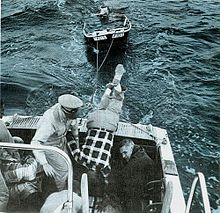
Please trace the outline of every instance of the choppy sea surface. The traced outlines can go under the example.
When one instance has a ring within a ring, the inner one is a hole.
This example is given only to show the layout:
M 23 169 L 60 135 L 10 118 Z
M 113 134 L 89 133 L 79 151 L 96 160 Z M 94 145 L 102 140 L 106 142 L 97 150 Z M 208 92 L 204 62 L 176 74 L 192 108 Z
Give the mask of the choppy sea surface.
M 1 97 L 5 104 L 5 115 L 11 115 L 17 113 L 21 115 L 40 115 L 49 107 L 56 103 L 58 95 L 66 93 L 77 94 L 83 99 L 85 104 L 80 115 L 85 116 L 100 99 L 106 83 L 110 82 L 114 74 L 114 68 L 118 62 L 122 63 L 127 71 L 123 78 L 123 83 L 128 87 L 121 120 L 136 123 L 149 123 L 167 129 L 172 146 L 184 193 L 187 200 L 194 175 L 198 172 L 204 173 L 207 183 L 212 212 L 220 212 L 220 4 L 219 0 L 130 0 L 104 1 L 80 0 L 56 1 L 34 0 L 3 0 L 1 11 Z M 102 68 L 97 73 L 95 57 L 88 50 L 82 33 L 82 29 L 85 16 L 96 12 L 98 7 L 104 3 L 113 8 L 122 8 L 133 24 L 129 35 L 127 49 L 121 55 L 118 51 L 108 57 Z M 200 189 L 196 191 L 194 206 L 191 212 L 203 212 L 202 207 Z

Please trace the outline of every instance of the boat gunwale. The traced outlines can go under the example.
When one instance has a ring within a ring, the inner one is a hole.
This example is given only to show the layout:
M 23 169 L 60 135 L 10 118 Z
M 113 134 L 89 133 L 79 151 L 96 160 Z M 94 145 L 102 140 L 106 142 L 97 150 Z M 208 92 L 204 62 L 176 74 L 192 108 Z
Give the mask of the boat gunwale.
M 128 33 L 130 31 L 131 27 L 132 26 L 130 21 L 128 17 L 124 14 L 120 14 L 123 15 L 125 19 L 124 18 L 124 23 L 126 19 L 128 23 L 127 22 L 128 27 L 121 27 L 115 28 L 108 30 L 107 29 L 101 30 L 96 30 L 92 32 L 86 32 L 86 25 L 87 25 L 84 21 L 83 32 L 84 36 L 89 39 L 90 38 L 92 38 L 105 35 L 107 36 L 108 35 L 112 35 L 118 31 L 121 30 L 122 32 L 122 29 L 124 33 Z M 96 33 L 96 35 L 93 34 Z M 98 36 L 97 34 L 98 32 Z

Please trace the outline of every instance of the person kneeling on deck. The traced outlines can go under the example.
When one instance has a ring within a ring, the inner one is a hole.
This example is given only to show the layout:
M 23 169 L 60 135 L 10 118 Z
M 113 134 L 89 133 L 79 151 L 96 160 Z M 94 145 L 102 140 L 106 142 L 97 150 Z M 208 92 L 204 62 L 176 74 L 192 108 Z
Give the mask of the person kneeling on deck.
M 116 169 L 114 186 L 120 201 L 124 213 L 140 213 L 144 212 L 143 210 L 144 202 L 146 202 L 145 197 L 145 187 L 148 182 L 151 181 L 154 176 L 154 163 L 153 161 L 146 152 L 144 148 L 138 145 L 135 145 L 131 139 L 124 139 L 119 143 L 118 148 L 121 157 L 117 163 L 115 171 Z
M 8 210 L 16 209 L 21 207 L 26 209 L 31 208 L 32 210 L 40 208 L 41 203 L 41 189 L 40 185 L 41 183 L 40 176 L 36 173 L 40 174 L 39 166 L 38 166 L 37 162 L 33 156 L 28 152 L 20 152 L 16 149 L 10 149 L 0 148 L 0 169 L 5 182 L 8 188 L 9 196 L 9 201 Z M 2 120 L 0 120 L 0 142 L 15 143 L 24 143 L 20 137 L 12 137 L 10 133 Z M 3 190 L 3 188 L 0 189 Z
M 32 140 L 31 144 L 38 145 L 48 145 L 52 146 L 57 147 L 66 152 L 67 152 L 66 145 L 67 140 L 66 137 L 67 131 L 70 129 L 75 140 L 78 141 L 78 129 L 77 118 L 79 110 L 83 103 L 78 97 L 68 94 L 64 94 L 66 95 L 61 95 L 58 99 L 58 103 L 53 106 L 45 112 L 43 116 L 40 124 Z M 64 190 L 66 186 L 66 182 L 68 175 L 68 170 L 67 165 L 63 157 L 55 152 L 49 151 L 33 151 L 34 154 L 37 160 L 43 167 L 43 169 L 46 175 L 54 178 L 56 186 L 58 191 Z
M 98 109 L 88 115 L 87 124 L 88 130 L 84 145 L 82 147 L 81 152 L 79 148 L 79 144 L 73 141 L 69 143 L 70 149 L 72 150 L 71 152 L 75 159 L 78 163 L 84 166 L 89 170 L 88 174 L 89 180 L 91 176 L 94 181 L 97 177 L 102 181 L 95 180 L 101 184 L 107 183 L 107 177 L 110 173 L 111 168 L 110 165 L 111 149 L 113 145 L 114 134 L 117 129 L 117 127 L 119 120 L 119 115 L 121 111 L 123 103 L 124 97 L 125 92 L 120 83 L 121 78 L 125 70 L 122 64 L 118 64 L 115 71 L 115 75 L 112 83 L 107 84 L 107 87 L 104 94 L 101 99 Z

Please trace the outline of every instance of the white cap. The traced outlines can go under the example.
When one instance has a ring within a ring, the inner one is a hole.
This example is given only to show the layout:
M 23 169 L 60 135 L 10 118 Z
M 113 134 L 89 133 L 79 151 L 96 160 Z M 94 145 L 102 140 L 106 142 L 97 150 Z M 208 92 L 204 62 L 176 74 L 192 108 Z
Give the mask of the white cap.
M 78 108 L 82 106 L 83 106 L 83 102 L 77 97 L 69 94 L 65 94 L 60 96 L 59 96 L 58 100 L 58 104 L 59 102 L 63 107 L 73 109 Z

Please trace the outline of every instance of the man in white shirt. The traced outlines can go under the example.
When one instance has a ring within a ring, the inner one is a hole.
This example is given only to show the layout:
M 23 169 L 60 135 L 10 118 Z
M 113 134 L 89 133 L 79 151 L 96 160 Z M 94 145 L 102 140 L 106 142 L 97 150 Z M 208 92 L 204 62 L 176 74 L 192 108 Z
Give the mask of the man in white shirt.
M 57 147 L 66 152 L 67 152 L 66 145 L 67 140 L 66 137 L 67 131 L 70 129 L 75 140 L 78 141 L 78 129 L 77 118 L 80 108 L 84 103 L 77 97 L 69 94 L 65 94 L 58 98 L 58 103 L 53 106 L 45 112 L 43 116 L 39 126 L 32 140 L 31 144 L 37 145 L 49 145 Z M 63 157 L 54 152 L 50 151 L 33 151 L 34 154 L 37 160 L 43 167 L 44 171 L 46 175 L 54 178 L 58 191 L 65 189 L 66 181 L 68 173 L 67 165 Z

